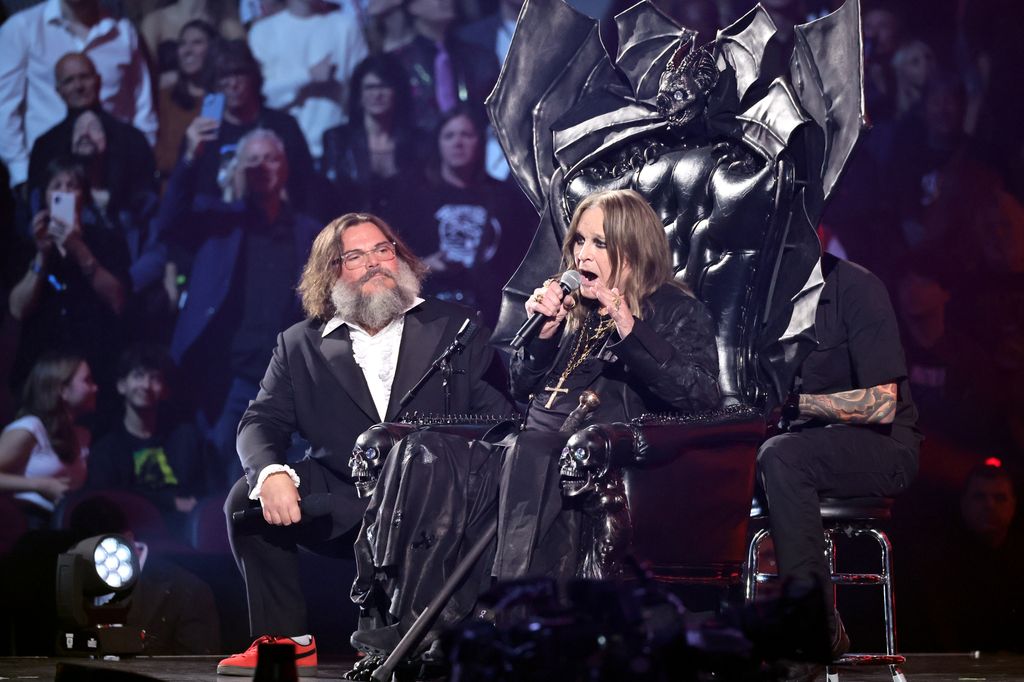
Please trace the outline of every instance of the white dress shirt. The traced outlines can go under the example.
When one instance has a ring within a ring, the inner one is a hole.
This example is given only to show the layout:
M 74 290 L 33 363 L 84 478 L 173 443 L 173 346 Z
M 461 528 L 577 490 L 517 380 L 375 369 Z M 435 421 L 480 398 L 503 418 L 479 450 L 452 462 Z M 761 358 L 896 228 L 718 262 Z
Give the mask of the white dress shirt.
M 391 391 L 397 365 L 405 318 L 404 312 L 385 327 L 372 336 L 356 324 L 348 322 L 337 316 L 328 321 L 321 335 L 325 337 L 342 325 L 349 326 L 353 358 L 362 371 L 380 419 L 384 420 L 390 400 Z M 423 302 L 423 298 L 417 298 L 405 313 Z
M 156 141 L 157 120 L 153 105 L 150 78 L 137 33 L 128 19 L 117 19 L 105 14 L 84 39 L 74 36 L 67 20 L 62 17 L 59 0 L 47 1 L 15 14 L 0 26 L 0 156 L 9 169 L 12 187 L 27 180 L 29 150 L 38 137 L 63 120 L 68 112 L 56 89 L 54 66 L 61 57 L 70 52 L 83 52 L 93 61 L 101 78 L 100 100 L 107 111 L 118 118 L 132 124 L 145 134 L 151 145 Z
M 317 158 L 323 155 L 322 136 L 324 131 L 346 121 L 345 107 L 347 103 L 349 82 L 354 68 L 369 52 L 354 9 L 346 3 L 341 9 L 305 17 L 294 15 L 286 9 L 255 22 L 249 32 L 249 44 L 261 67 L 264 80 L 263 91 L 267 106 L 288 111 L 297 121 L 303 132 L 312 155 Z M 333 83 L 303 90 L 311 83 L 310 68 L 326 58 L 334 66 Z

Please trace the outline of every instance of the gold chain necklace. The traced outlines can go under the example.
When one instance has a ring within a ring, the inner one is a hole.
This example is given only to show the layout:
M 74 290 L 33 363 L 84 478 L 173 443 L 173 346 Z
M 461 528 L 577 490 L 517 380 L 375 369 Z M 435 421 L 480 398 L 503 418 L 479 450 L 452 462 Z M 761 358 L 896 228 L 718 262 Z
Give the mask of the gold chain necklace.
M 544 391 L 550 392 L 550 396 L 545 404 L 545 408 L 550 409 L 554 402 L 558 398 L 560 393 L 568 393 L 568 389 L 563 388 L 564 383 L 572 372 L 579 368 L 590 356 L 593 351 L 614 326 L 614 322 L 610 317 L 598 323 L 591 329 L 586 323 L 577 338 L 569 360 L 557 383 L 554 387 L 544 387 Z

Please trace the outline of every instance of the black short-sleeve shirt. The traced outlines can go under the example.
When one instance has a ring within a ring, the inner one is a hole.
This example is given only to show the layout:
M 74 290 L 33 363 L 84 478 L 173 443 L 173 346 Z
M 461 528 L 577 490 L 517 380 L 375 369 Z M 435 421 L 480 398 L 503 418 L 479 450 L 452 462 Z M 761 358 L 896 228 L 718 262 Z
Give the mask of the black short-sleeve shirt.
M 801 392 L 809 394 L 825 394 L 865 388 L 891 383 L 897 383 L 897 408 L 893 424 L 869 427 L 884 432 L 916 452 L 921 438 L 916 426 L 917 412 L 910 393 L 905 358 L 900 339 L 897 320 L 886 289 L 878 278 L 861 267 L 826 254 L 821 258 L 825 283 L 818 304 L 815 330 L 819 343 L 802 365 L 801 374 L 802 383 Z

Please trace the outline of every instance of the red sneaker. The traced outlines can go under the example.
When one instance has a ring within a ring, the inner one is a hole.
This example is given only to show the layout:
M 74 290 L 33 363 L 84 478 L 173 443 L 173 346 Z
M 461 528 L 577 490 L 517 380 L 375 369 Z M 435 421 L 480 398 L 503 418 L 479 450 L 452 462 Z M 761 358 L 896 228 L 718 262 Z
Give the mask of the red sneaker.
M 299 677 L 316 676 L 317 672 L 317 653 L 315 641 L 312 637 L 309 645 L 302 645 L 287 637 L 274 637 L 265 635 L 256 639 L 246 651 L 229 657 L 220 661 L 217 668 L 217 675 L 246 676 L 251 678 L 256 671 L 259 645 L 264 643 L 285 644 L 290 644 L 295 647 L 296 666 Z

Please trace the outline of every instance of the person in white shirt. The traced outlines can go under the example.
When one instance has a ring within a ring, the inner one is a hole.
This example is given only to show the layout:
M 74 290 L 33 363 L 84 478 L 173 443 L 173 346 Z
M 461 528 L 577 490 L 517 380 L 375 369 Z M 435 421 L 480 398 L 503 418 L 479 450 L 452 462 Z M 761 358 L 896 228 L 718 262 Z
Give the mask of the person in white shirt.
M 65 494 L 83 486 L 86 480 L 86 462 L 90 440 L 89 431 L 75 423 L 78 418 L 95 410 L 97 389 L 88 364 L 78 356 L 67 354 L 51 354 L 43 357 L 34 365 L 24 385 L 22 406 L 17 419 L 6 426 L 0 436 L 0 492 L 13 493 L 28 516 L 31 527 L 42 527 Z
M 9 170 L 11 188 L 20 186 L 27 180 L 29 151 L 35 139 L 64 119 L 68 109 L 55 88 L 54 64 L 65 54 L 75 51 L 87 55 L 95 65 L 101 80 L 100 99 L 105 110 L 123 121 L 131 123 L 145 134 L 150 145 L 155 143 L 158 124 L 152 100 L 152 91 L 149 73 L 137 33 L 128 19 L 116 19 L 105 12 L 97 0 L 47 0 L 40 4 L 15 14 L 0 26 L 0 158 Z
M 475 319 L 476 313 L 459 305 L 418 297 L 424 267 L 385 222 L 370 214 L 351 213 L 330 222 L 316 238 L 298 288 L 309 318 L 282 332 L 257 396 L 241 418 L 236 446 L 246 474 L 232 489 L 225 504 L 232 550 L 246 582 L 251 632 L 257 639 L 248 650 L 220 661 L 217 673 L 253 677 L 259 644 L 267 641 L 294 644 L 300 676 L 316 675 L 316 647 L 308 626 L 298 562 L 298 546 L 331 556 L 348 556 L 368 500 L 358 496 L 347 464 L 357 437 L 373 425 L 409 413 L 441 413 L 446 401 L 440 373 L 434 375 L 403 408 L 402 399 L 450 344 L 467 318 Z M 508 414 L 512 405 L 503 393 L 507 385 L 495 352 L 488 344 L 489 330 L 481 329 L 453 359 L 449 401 L 451 414 Z M 329 514 L 312 520 L 303 518 L 299 501 L 328 497 Z M 284 464 L 293 433 L 300 433 L 310 444 L 303 460 Z M 233 513 L 254 507 L 262 510 L 257 519 L 233 523 Z
M 267 106 L 289 112 L 297 119 L 313 156 L 318 159 L 322 154 L 323 131 L 347 121 L 342 102 L 347 101 L 347 89 L 353 69 L 369 52 L 354 9 L 347 3 L 340 9 L 328 9 L 315 0 L 288 0 L 285 10 L 256 22 L 250 31 L 249 41 L 253 54 L 260 63 L 264 80 L 263 91 Z

